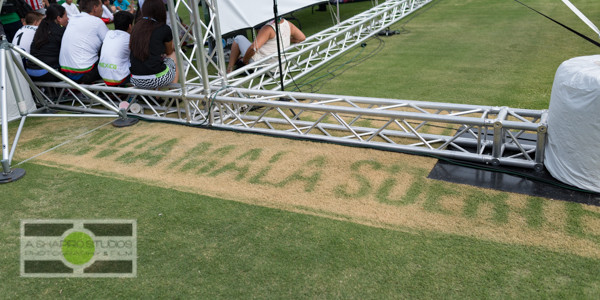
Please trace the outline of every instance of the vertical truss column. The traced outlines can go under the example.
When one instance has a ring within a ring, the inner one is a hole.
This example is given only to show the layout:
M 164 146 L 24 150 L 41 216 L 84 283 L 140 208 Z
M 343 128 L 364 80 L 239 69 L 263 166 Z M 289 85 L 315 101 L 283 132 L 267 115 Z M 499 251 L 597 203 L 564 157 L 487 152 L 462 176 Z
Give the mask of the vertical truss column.
M 188 98 L 191 93 L 202 93 L 206 98 L 211 93 L 210 84 L 211 76 L 208 71 L 209 68 L 218 71 L 212 77 L 216 79 L 221 79 L 221 84 L 226 86 L 226 71 L 223 47 L 220 42 L 222 38 L 220 33 L 216 0 L 178 0 L 167 2 L 174 43 L 176 47 L 177 67 L 179 71 L 180 99 L 183 100 L 186 119 L 189 123 L 194 115 L 193 109 Z M 179 15 L 189 15 L 189 26 Z M 207 12 L 208 19 L 203 22 L 201 16 L 203 12 Z M 215 44 L 211 51 L 207 51 L 205 45 Z M 186 53 L 191 47 L 191 54 Z M 198 8 L 202 5 L 203 11 Z
M 179 17 L 177 9 L 178 9 L 180 3 L 184 1 L 178 1 L 176 7 L 172 1 L 167 1 L 168 12 L 170 21 L 173 39 L 173 44 L 179 46 L 176 52 L 176 67 L 178 70 L 178 81 L 181 85 L 180 94 L 181 99 L 184 104 L 185 118 L 187 122 L 191 121 L 190 106 L 189 101 L 187 98 L 188 91 L 186 85 L 186 73 L 184 69 L 184 64 L 183 60 L 185 56 L 187 61 L 187 58 L 181 47 L 182 45 L 181 39 L 184 39 L 186 34 L 180 37 L 180 29 L 186 29 Z
M 540 119 L 538 128 L 537 129 L 536 154 L 535 152 L 536 170 L 542 171 L 544 162 L 545 152 L 545 148 L 547 140 L 547 135 L 548 123 L 547 125 L 548 114 L 546 110 L 544 110 Z
M 198 88 L 200 83 L 204 89 L 209 89 L 209 81 L 212 79 L 222 80 L 225 85 L 226 81 L 226 68 L 221 34 L 219 24 L 219 18 L 217 4 L 217 0 L 176 0 L 167 2 L 168 10 L 168 15 L 173 35 L 175 48 L 178 61 L 177 64 L 183 71 L 180 77 L 180 85 Z M 185 24 L 185 20 L 181 16 L 189 15 L 189 24 Z M 209 69 L 214 73 L 215 69 L 217 74 L 209 75 Z M 204 14 L 208 17 L 203 21 L 202 14 Z M 207 50 L 204 46 L 213 45 Z M 191 53 L 187 55 L 188 49 L 191 49 Z
M 185 56 L 188 64 L 185 69 L 185 75 L 186 83 L 196 85 L 201 84 L 206 95 L 210 94 L 210 89 L 209 82 L 212 80 L 219 80 L 224 85 L 226 85 L 226 69 L 221 33 L 220 33 L 218 9 L 216 0 L 183 0 L 178 0 L 176 8 L 180 14 L 185 9 L 189 15 L 190 21 L 190 26 L 180 25 L 186 32 L 179 46 L 180 52 Z M 185 53 L 185 49 L 191 46 L 193 53 L 188 57 Z M 203 13 L 207 18 L 203 21 L 202 17 Z M 208 69 L 211 69 L 212 75 L 209 75 Z M 198 8 L 202 5 L 202 11 Z M 187 41 L 192 41 L 192 45 Z M 209 49 L 204 48 L 209 45 Z M 195 59 L 196 64 L 192 63 Z
M 207 25 L 207 32 L 212 35 L 212 39 L 214 40 L 214 46 L 211 52 L 208 56 L 209 61 L 214 64 L 213 58 L 217 58 L 217 62 L 214 66 L 217 71 L 217 76 L 221 79 L 221 83 L 223 86 L 227 85 L 227 78 L 226 69 L 222 39 L 220 28 L 219 14 L 218 11 L 217 0 L 204 0 L 206 7 L 209 11 L 210 20 Z
M 502 157 L 504 151 L 505 139 L 505 131 L 503 123 L 508 115 L 508 107 L 502 107 L 493 123 L 494 132 L 493 141 L 492 155 L 494 159 L 493 159 L 492 163 L 496 165 L 500 164 L 498 159 Z

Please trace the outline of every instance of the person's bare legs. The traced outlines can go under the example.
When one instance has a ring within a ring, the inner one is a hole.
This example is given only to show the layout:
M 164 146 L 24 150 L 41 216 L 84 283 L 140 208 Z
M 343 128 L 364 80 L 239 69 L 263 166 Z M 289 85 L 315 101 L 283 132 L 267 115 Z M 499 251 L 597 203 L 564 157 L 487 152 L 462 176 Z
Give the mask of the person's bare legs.
M 239 46 L 235 40 L 232 44 L 230 54 L 227 70 L 227 73 L 229 73 L 233 71 L 236 61 L 239 59 L 241 52 L 239 48 Z
M 172 59 L 175 63 L 176 72 L 175 77 L 175 78 L 172 83 L 177 83 L 179 78 L 178 76 L 179 72 L 177 65 L 177 59 L 175 53 L 175 51 L 174 51 L 169 55 L 167 55 L 167 57 Z

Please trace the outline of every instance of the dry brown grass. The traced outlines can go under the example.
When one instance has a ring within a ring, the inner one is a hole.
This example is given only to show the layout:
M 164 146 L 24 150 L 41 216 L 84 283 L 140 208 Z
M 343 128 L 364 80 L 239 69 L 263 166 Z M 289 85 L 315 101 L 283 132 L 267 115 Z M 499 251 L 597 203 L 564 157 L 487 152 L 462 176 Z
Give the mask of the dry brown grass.
M 567 202 L 545 199 L 537 212 L 528 209 L 537 199 L 520 194 L 506 193 L 437 181 L 425 177 L 437 161 L 424 157 L 381 151 L 231 132 L 193 128 L 166 124 L 141 122 L 136 126 L 118 129 L 108 125 L 79 139 L 72 140 L 76 136 L 105 123 L 106 120 L 59 119 L 28 128 L 24 133 L 16 161 L 30 157 L 66 140 L 72 141 L 56 150 L 39 156 L 34 162 L 81 172 L 119 178 L 135 182 L 140 181 L 154 185 L 248 203 L 398 230 L 422 230 L 448 233 L 513 244 L 541 246 L 553 250 L 600 258 L 600 246 L 597 238 L 600 234 L 600 208 L 575 204 L 586 213 L 575 215 Z M 572 232 L 572 221 L 574 216 L 578 218 L 579 232 Z

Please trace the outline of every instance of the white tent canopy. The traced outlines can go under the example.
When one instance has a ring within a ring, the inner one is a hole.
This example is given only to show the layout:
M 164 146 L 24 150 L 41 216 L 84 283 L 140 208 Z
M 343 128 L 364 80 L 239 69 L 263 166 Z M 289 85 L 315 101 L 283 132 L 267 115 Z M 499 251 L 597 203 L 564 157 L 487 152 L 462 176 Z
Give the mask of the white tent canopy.
M 273 7 L 273 0 L 219 0 L 217 1 L 221 34 L 226 34 L 236 30 L 253 27 L 259 24 L 274 18 Z M 305 7 L 319 3 L 326 2 L 322 0 L 277 0 L 278 15 L 283 15 Z

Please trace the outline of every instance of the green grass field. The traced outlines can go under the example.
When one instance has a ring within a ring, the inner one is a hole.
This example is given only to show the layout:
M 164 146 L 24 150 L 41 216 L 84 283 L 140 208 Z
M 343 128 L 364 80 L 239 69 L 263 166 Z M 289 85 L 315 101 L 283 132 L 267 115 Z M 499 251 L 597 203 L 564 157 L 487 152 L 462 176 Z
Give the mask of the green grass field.
M 425 208 L 435 199 L 463 197 L 477 209 L 478 202 L 501 203 L 489 209 L 490 215 L 501 216 L 488 222 L 497 225 L 496 240 L 401 226 L 369 226 L 340 215 L 305 213 L 239 202 L 235 199 L 210 197 L 205 193 L 169 188 L 167 184 L 136 181 L 118 171 L 93 173 L 32 160 L 19 166 L 28 172 L 20 181 L 0 186 L 0 213 L 0 298 L 279 298 L 458 298 L 513 298 L 596 299 L 600 293 L 600 259 L 596 254 L 600 246 L 600 210 L 583 205 L 536 198 L 527 198 L 528 206 L 521 208 L 523 230 L 535 229 L 555 238 L 585 239 L 593 253 L 551 250 L 545 247 L 496 241 L 522 227 L 511 227 L 514 213 L 501 204 L 510 194 L 450 184 L 416 184 L 429 198 L 417 203 Z M 594 46 L 512 1 L 436 0 L 415 14 L 391 27 L 403 34 L 369 40 L 366 47 L 351 51 L 314 74 L 296 82 L 300 90 L 325 93 L 544 109 L 548 107 L 554 72 L 561 62 L 572 57 L 599 53 Z M 136 278 L 23 278 L 19 276 L 20 219 L 136 219 L 138 228 L 138 269 Z M 592 37 L 594 33 L 559 1 L 534 0 L 525 2 Z M 329 21 L 329 15 L 308 9 L 295 14 L 309 35 Z M 594 0 L 573 1 L 592 21 L 600 19 L 600 8 Z M 369 6 L 369 2 L 341 5 L 347 15 Z M 556 206 L 565 207 L 557 215 L 528 213 Z M 43 132 L 44 119 L 35 119 L 25 129 Z M 292 184 L 279 190 L 283 193 L 295 193 L 300 189 Z M 247 184 L 230 176 L 222 184 Z M 468 205 L 456 210 L 468 217 L 472 212 Z M 554 225 L 552 218 L 565 218 L 564 225 Z M 208 176 L 187 172 L 188 176 L 202 180 Z M 38 140 L 33 140 L 16 151 L 26 150 Z M 479 219 L 470 222 L 476 232 Z M 410 207 L 389 205 L 396 210 Z M 502 215 L 509 215 L 511 221 L 503 220 Z M 283 196 L 271 193 L 270 199 Z M 124 165 L 133 170 L 138 165 Z
M 114 179 L 87 175 L 27 163 L 28 177 L 3 188 L 1 237 L 3 298 L 28 298 L 65 296 L 71 298 L 185 298 L 189 297 L 216 298 L 463 298 L 593 298 L 598 295 L 600 260 L 556 253 L 533 247 L 515 246 L 429 232 L 408 233 L 371 227 L 255 206 Z M 106 218 L 136 218 L 138 223 L 138 277 L 134 279 L 50 279 L 20 278 L 18 267 L 18 224 L 20 218 Z

